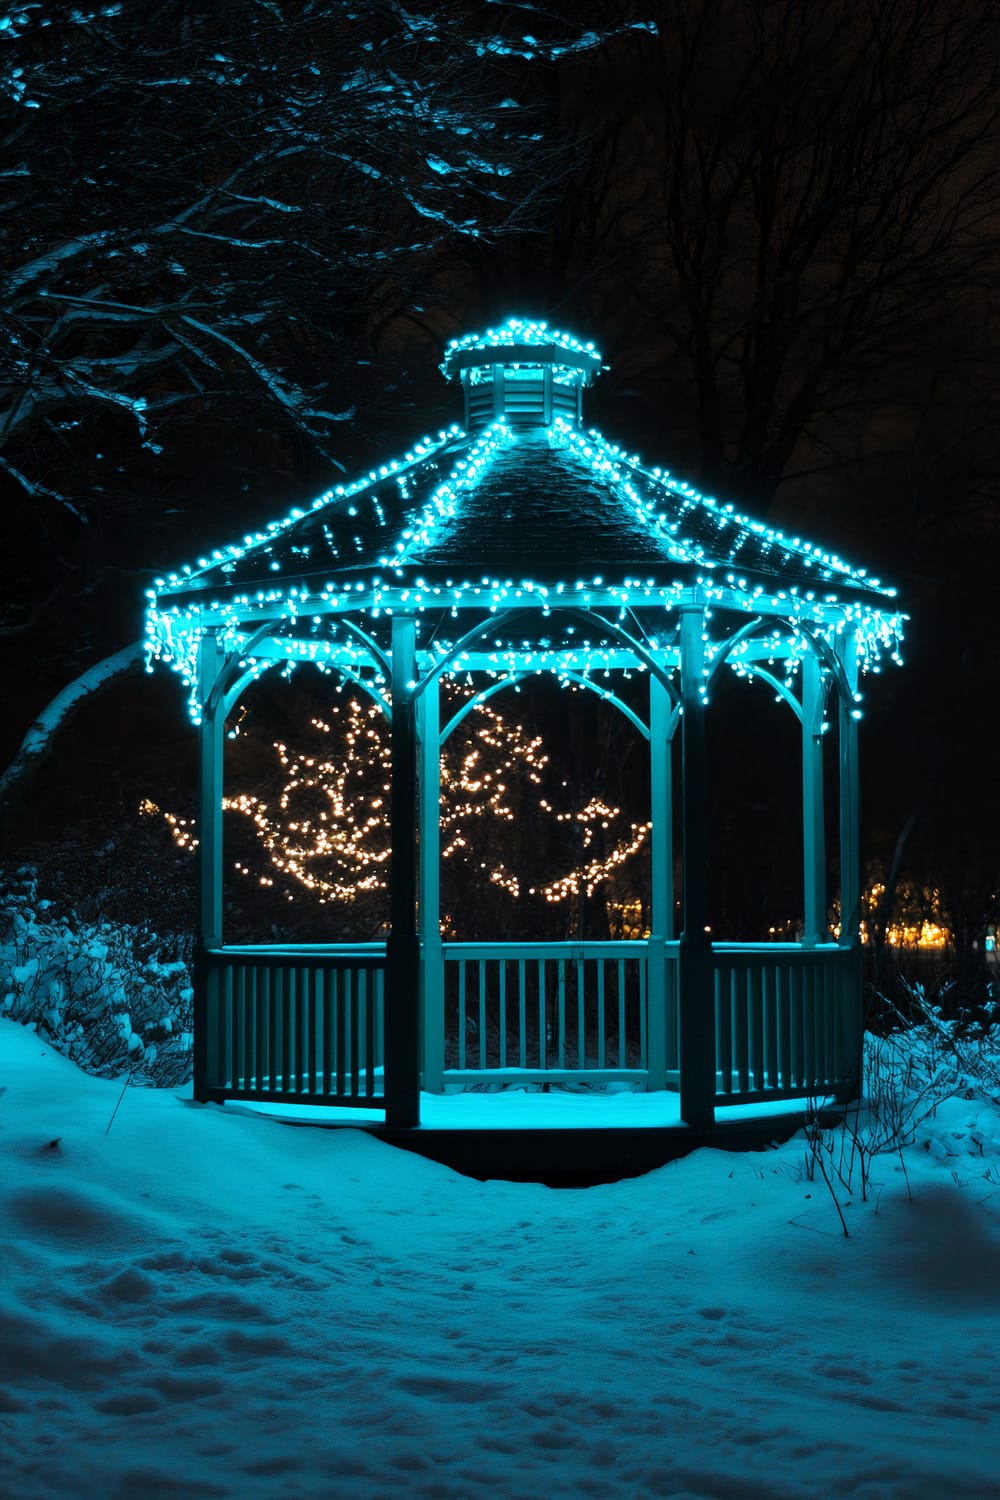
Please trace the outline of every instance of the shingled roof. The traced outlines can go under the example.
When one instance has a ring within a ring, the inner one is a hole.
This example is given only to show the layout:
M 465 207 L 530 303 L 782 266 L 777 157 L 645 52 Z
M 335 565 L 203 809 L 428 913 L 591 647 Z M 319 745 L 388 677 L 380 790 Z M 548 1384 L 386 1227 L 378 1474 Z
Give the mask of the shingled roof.
M 151 653 L 171 660 L 190 678 L 202 630 L 211 626 L 227 631 L 232 647 L 242 651 L 262 620 L 275 620 L 278 633 L 314 642 L 327 632 L 322 620 L 331 615 L 379 618 L 396 609 L 432 617 L 436 651 L 447 650 L 477 613 L 518 610 L 517 639 L 504 637 L 504 651 L 549 634 L 541 622 L 557 604 L 644 612 L 640 633 L 661 633 L 665 610 L 698 603 L 787 620 L 791 642 L 802 624 L 828 637 L 849 626 L 867 658 L 896 647 L 902 619 L 888 603 L 896 591 L 807 540 L 785 535 L 698 491 L 666 470 L 649 467 L 582 423 L 582 393 L 601 366 L 596 350 L 542 324 L 513 319 L 502 328 L 451 343 L 441 369 L 463 385 L 466 424 L 439 433 L 260 531 L 243 537 L 155 584 L 148 616 Z M 534 626 L 519 619 L 525 609 L 538 611 Z M 446 620 L 466 612 L 467 624 L 450 627 Z M 607 645 L 598 620 L 596 639 Z
M 891 598 L 894 591 L 811 543 L 783 535 L 620 451 L 594 430 L 583 435 L 560 418 L 551 426 L 511 430 L 501 420 L 474 438 L 455 429 L 352 485 L 341 487 L 255 536 L 248 536 L 159 585 L 158 596 L 180 601 L 196 594 L 230 595 L 298 582 L 311 593 L 330 585 L 363 586 L 439 581 L 449 588 L 479 584 L 484 577 L 531 580 L 550 589 L 598 578 L 609 587 L 627 587 L 636 577 L 662 587 L 732 573 L 776 587 Z

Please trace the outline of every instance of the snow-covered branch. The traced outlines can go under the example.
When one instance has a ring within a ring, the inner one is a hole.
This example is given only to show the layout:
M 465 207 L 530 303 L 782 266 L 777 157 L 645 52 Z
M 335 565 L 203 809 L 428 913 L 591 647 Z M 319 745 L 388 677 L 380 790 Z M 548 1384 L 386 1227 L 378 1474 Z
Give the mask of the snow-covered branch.
M 18 806 L 33 776 L 52 750 L 56 737 L 82 705 L 91 701 L 125 675 L 137 672 L 143 663 L 144 642 L 138 640 L 92 666 L 68 684 L 47 704 L 28 729 L 14 758 L 0 778 L 0 828 L 8 822 Z
M 149 14 L 118 6 L 64 28 L 41 24 L 30 12 L 6 29 L 0 75 L 13 102 L 0 128 L 6 149 L 6 220 L 20 224 L 17 252 L 11 239 L 0 289 L 0 333 L 12 355 L 0 402 L 0 434 L 24 499 L 58 487 L 47 473 L 55 430 L 63 452 L 87 443 L 91 418 L 114 408 L 137 422 L 140 441 L 157 434 L 160 415 L 194 395 L 204 419 L 237 423 L 251 407 L 319 453 L 350 404 L 322 388 L 342 364 L 344 331 L 366 325 L 365 303 L 427 271 L 430 257 L 450 255 L 456 238 L 479 239 L 523 223 L 544 179 L 556 177 L 565 166 L 526 124 L 528 90 L 517 82 L 539 61 L 600 44 L 593 27 L 531 18 L 549 37 L 530 47 L 499 45 L 526 28 L 522 6 L 504 0 L 477 14 L 452 0 L 418 0 L 406 6 L 362 0 L 352 7 L 283 7 L 224 0 L 196 23 L 177 28 L 168 7 Z M 192 375 L 191 356 L 222 379 L 208 392 Z

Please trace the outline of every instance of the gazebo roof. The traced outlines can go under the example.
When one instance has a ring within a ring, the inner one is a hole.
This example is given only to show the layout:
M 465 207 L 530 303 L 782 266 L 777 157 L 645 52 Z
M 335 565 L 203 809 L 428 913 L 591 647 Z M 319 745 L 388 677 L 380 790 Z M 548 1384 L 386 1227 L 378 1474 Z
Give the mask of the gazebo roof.
M 356 484 L 338 487 L 264 532 L 248 536 L 159 586 L 158 597 L 179 600 L 206 593 L 218 598 L 295 583 L 322 594 L 328 582 L 369 595 L 384 587 L 428 582 L 450 589 L 479 586 L 484 575 L 566 589 L 599 576 L 607 587 L 630 588 L 636 579 L 662 588 L 706 578 L 749 588 L 751 579 L 766 591 L 792 588 L 891 599 L 895 591 L 808 542 L 786 536 L 701 493 L 664 471 L 645 467 L 594 431 L 579 433 L 560 417 L 551 426 L 514 430 L 499 422 L 474 438 L 457 429 L 425 441 L 403 459 L 391 461 Z
M 313 503 L 155 583 L 149 617 L 152 650 L 189 672 L 196 638 L 209 623 L 238 633 L 240 643 L 262 620 L 363 614 L 369 618 L 397 610 L 455 617 L 461 610 L 536 609 L 540 616 L 571 601 L 590 607 L 661 611 L 696 599 L 715 607 L 802 620 L 828 633 L 849 623 L 863 640 L 863 656 L 895 645 L 902 619 L 890 603 L 895 591 L 818 546 L 769 527 L 706 495 L 664 470 L 646 466 L 580 422 L 581 391 L 600 367 L 596 350 L 542 324 L 512 319 L 502 329 L 452 342 L 441 369 L 463 381 L 467 429 L 456 426 L 418 442 L 411 451 L 319 496 Z

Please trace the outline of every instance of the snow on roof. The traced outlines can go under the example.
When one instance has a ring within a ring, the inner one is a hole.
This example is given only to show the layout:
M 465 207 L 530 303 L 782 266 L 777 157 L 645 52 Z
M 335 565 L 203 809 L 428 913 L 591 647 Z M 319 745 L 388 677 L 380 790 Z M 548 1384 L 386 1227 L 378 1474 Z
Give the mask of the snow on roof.
M 488 327 L 484 333 L 472 333 L 450 341 L 440 368 L 446 378 L 452 378 L 455 373 L 470 364 L 514 361 L 545 362 L 557 360 L 595 375 L 601 368 L 601 356 L 592 342 L 584 343 L 572 335 L 550 327 L 545 320 L 535 320 L 513 317 L 497 328 Z
M 473 439 L 454 427 L 351 483 L 323 494 L 312 506 L 201 559 L 194 566 L 157 583 L 157 597 L 236 593 L 303 583 L 309 592 L 323 592 L 325 584 L 354 586 L 437 579 L 452 589 L 479 583 L 484 572 L 528 578 L 547 588 L 573 588 L 581 577 L 621 588 L 640 580 L 661 588 L 707 575 L 739 588 L 750 577 L 769 594 L 792 588 L 829 594 L 835 588 L 870 597 L 893 598 L 895 591 L 824 549 L 758 522 L 660 469 L 647 467 L 593 430 L 584 434 L 559 418 L 549 427 L 516 432 L 497 422 Z
M 754 650 L 793 671 L 817 632 L 832 651 L 838 633 L 854 636 L 863 668 L 876 667 L 883 653 L 896 661 L 904 617 L 893 605 L 895 590 L 820 546 L 757 521 L 661 468 L 649 467 L 579 421 L 579 393 L 601 365 L 597 349 L 538 321 L 511 319 L 504 326 L 451 342 L 442 369 L 462 374 L 473 432 L 454 425 L 357 478 L 154 583 L 147 615 L 148 656 L 167 661 L 195 688 L 200 640 L 208 627 L 223 631 L 227 650 L 256 662 L 254 641 L 271 636 L 265 657 L 358 669 L 351 627 L 330 629 L 331 614 L 363 625 L 370 646 L 373 623 L 396 611 L 423 616 L 433 649 L 461 667 L 473 659 L 457 645 L 472 623 L 506 617 L 479 666 L 489 671 L 610 669 L 621 640 L 600 609 L 630 616 L 668 666 L 677 664 L 663 641 L 684 605 L 759 617 L 767 622 Z M 580 637 L 566 613 L 553 630 L 553 614 L 585 610 L 590 626 Z M 728 658 L 738 673 L 750 667 L 748 638 Z M 720 635 L 708 655 L 725 647 Z

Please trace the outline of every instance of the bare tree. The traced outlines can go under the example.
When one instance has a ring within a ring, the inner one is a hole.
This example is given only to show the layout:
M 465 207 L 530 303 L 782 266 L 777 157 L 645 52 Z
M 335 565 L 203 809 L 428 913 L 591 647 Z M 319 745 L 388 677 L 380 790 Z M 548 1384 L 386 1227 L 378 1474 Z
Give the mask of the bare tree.
M 90 14 L 52 5 L 11 18 L 4 33 L 4 273 L 0 301 L 6 357 L 0 413 L 0 466 L 28 496 L 85 515 L 89 497 L 57 480 L 60 450 L 76 458 L 77 434 L 105 413 L 125 416 L 149 450 L 178 408 L 194 408 L 230 426 L 234 404 L 244 427 L 253 416 L 292 427 L 328 461 L 335 461 L 335 432 L 352 410 L 328 401 L 331 368 L 365 319 L 373 287 L 390 279 L 405 285 L 407 271 L 449 237 L 483 236 L 528 219 L 550 164 L 518 107 L 502 93 L 494 52 L 509 16 L 490 14 L 497 36 L 469 24 L 463 7 L 441 0 L 432 8 L 367 0 L 350 7 L 219 2 L 209 6 L 106 7 Z
M 531 71 L 601 44 L 606 33 L 506 0 L 476 8 L 461 0 L 365 0 L 334 6 L 314 0 L 163 0 L 151 6 L 78 7 L 53 1 L 9 10 L 0 28 L 0 480 L 5 496 L 0 543 L 0 632 L 31 685 L 27 716 L 56 694 L 22 747 L 11 789 L 49 752 L 61 705 L 78 702 L 135 630 L 144 575 L 242 525 L 208 497 L 266 490 L 268 505 L 280 504 L 280 470 L 302 483 L 359 452 L 359 397 L 385 325 L 417 307 L 427 269 L 477 243 L 534 223 L 570 159 L 541 127 Z
M 792 0 L 670 0 L 658 7 L 659 33 L 613 48 L 596 63 L 585 108 L 581 96 L 566 106 L 589 131 L 591 177 L 579 176 L 567 210 L 575 225 L 577 300 L 597 308 L 618 333 L 621 360 L 636 345 L 636 363 L 662 380 L 673 423 L 683 415 L 706 481 L 767 505 L 778 483 L 804 462 L 820 465 L 847 425 L 855 429 L 876 407 L 924 396 L 913 365 L 945 350 L 953 372 L 982 358 L 1000 244 L 1000 178 L 997 155 L 999 108 L 995 7 L 987 0 L 868 0 L 819 6 Z

